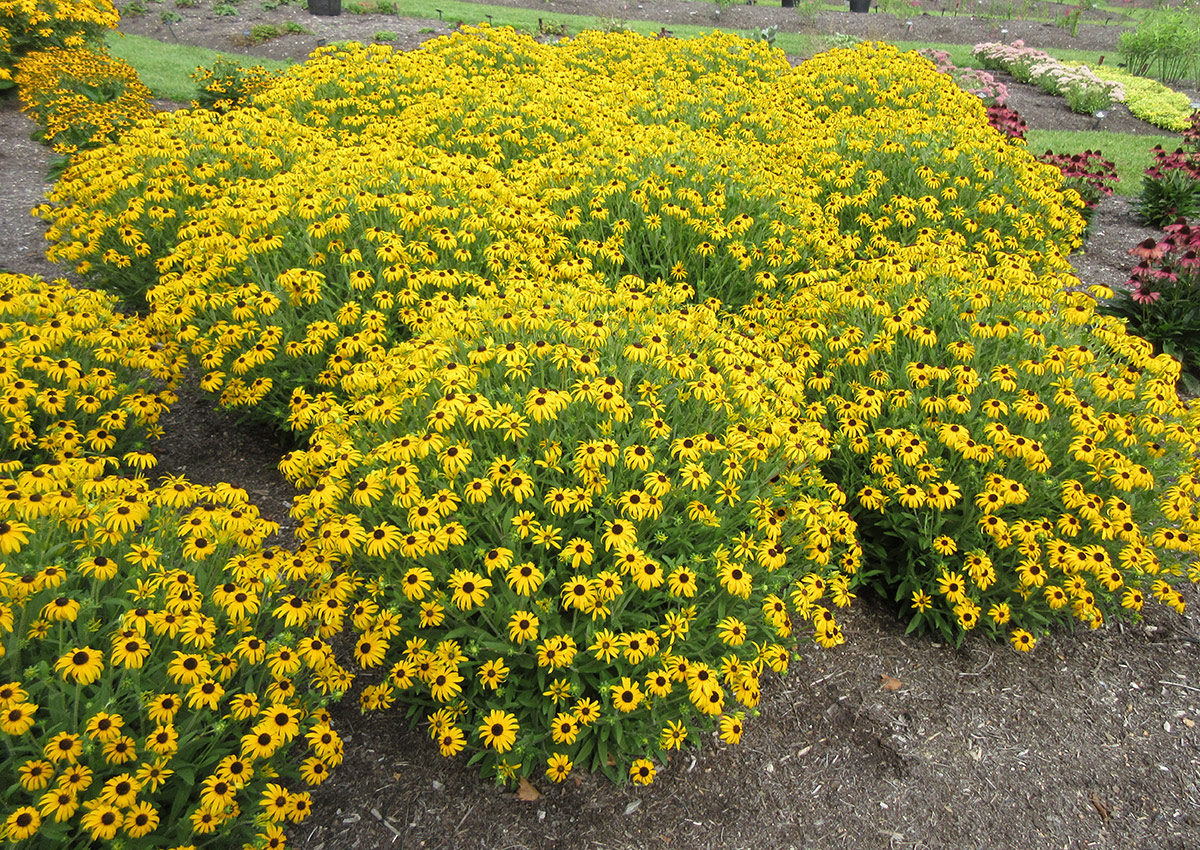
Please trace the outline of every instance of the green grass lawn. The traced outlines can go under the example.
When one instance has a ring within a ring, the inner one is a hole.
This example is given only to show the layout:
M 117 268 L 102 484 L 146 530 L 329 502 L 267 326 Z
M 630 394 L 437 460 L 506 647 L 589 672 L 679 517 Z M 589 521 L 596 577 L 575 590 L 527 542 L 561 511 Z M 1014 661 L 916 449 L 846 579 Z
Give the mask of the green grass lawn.
M 1032 130 L 1027 133 L 1027 146 L 1030 151 L 1037 154 L 1050 150 L 1056 153 L 1074 154 L 1089 150 L 1099 150 L 1105 157 L 1114 163 L 1120 180 L 1114 190 L 1117 195 L 1134 196 L 1140 190 L 1142 174 L 1152 162 L 1151 148 L 1157 143 L 1172 149 L 1179 145 L 1179 136 L 1138 135 L 1101 131 L 1066 131 Z
M 223 54 L 204 48 L 181 44 L 166 43 L 140 36 L 115 33 L 108 33 L 106 40 L 111 54 L 134 66 L 142 81 L 156 97 L 187 104 L 195 96 L 198 89 L 190 77 L 197 67 L 211 65 L 221 54 L 243 66 L 260 65 L 272 70 L 288 68 L 289 63 L 266 59 L 247 57 L 234 54 Z

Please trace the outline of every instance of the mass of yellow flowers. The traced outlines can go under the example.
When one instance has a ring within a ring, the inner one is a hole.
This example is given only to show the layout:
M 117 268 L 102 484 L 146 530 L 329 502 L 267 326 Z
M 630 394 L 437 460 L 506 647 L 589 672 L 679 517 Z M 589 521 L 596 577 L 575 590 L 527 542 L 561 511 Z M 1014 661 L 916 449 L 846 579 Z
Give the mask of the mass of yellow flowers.
M 847 640 L 835 614 L 867 590 L 895 599 L 909 624 L 956 642 L 978 630 L 1027 652 L 1053 622 L 1135 618 L 1151 600 L 1182 611 L 1181 583 L 1197 580 L 1198 419 L 1174 391 L 1180 365 L 1100 315 L 1066 259 L 1080 242 L 1082 202 L 1054 170 L 987 126 L 982 106 L 924 60 L 880 44 L 823 53 L 793 70 L 777 50 L 725 34 L 684 41 L 592 32 L 549 46 L 507 29 L 467 28 L 410 53 L 353 45 L 324 49 L 228 112 L 188 109 L 139 121 L 113 145 L 78 153 L 43 207 L 53 257 L 144 314 L 120 315 L 113 297 L 15 276 L 0 277 L 0 394 L 6 499 L 0 517 L 0 723 L 21 788 L 2 815 L 7 838 L 52 845 L 63 824 L 126 846 L 188 846 L 211 834 L 273 848 L 312 805 L 299 783 L 318 784 L 342 756 L 323 704 L 353 690 L 365 711 L 404 705 L 445 757 L 467 753 L 489 777 L 566 779 L 577 769 L 644 784 L 654 782 L 662 755 L 710 732 L 735 745 L 760 701 L 764 676 L 785 671 L 801 637 L 830 649 Z M 150 479 L 152 440 L 187 368 L 223 404 L 293 432 L 298 444 L 279 464 L 296 488 L 297 541 L 286 551 L 237 487 Z

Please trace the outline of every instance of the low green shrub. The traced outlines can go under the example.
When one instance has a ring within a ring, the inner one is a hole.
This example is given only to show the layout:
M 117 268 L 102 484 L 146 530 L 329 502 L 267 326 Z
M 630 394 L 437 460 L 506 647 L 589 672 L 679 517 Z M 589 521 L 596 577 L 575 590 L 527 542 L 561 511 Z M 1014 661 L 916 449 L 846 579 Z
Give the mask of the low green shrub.
M 1156 10 L 1146 16 L 1133 31 L 1126 30 L 1120 34 L 1118 44 L 1123 63 L 1133 74 L 1154 76 L 1162 82 L 1184 81 L 1200 82 L 1200 21 L 1192 10 L 1165 7 Z
M 253 26 L 250 32 L 249 39 L 251 43 L 258 44 L 275 39 L 281 36 L 283 32 L 280 28 L 272 24 L 263 24 Z
M 1176 132 L 1182 132 L 1187 128 L 1192 110 L 1189 97 L 1181 92 L 1175 91 L 1156 81 L 1147 79 L 1107 65 L 1088 65 L 1091 72 L 1100 79 L 1119 84 L 1124 92 L 1123 102 L 1133 115 L 1156 126 Z
M 203 109 L 225 113 L 248 103 L 253 96 L 267 88 L 279 76 L 258 65 L 247 67 L 226 57 L 220 57 L 210 66 L 197 68 L 191 76 L 200 91 L 191 105 L 195 109 Z

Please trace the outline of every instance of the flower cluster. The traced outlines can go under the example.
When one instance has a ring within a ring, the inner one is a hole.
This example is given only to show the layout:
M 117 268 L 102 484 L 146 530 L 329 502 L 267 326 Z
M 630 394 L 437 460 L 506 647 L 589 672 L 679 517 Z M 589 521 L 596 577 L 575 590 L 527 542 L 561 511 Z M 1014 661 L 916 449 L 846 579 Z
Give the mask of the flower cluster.
M 173 388 L 180 379 L 186 357 L 176 343 L 163 343 L 150 335 L 140 320 L 115 313 L 113 297 L 91 290 L 75 289 L 64 281 L 48 283 L 21 275 L 0 274 L 0 460 L 6 468 L 15 464 L 60 461 L 86 456 L 116 459 L 143 469 L 154 460 L 143 452 L 145 439 L 159 435 L 158 419 L 175 399 Z M 148 386 L 147 376 L 162 386 L 157 391 Z
M 1188 126 L 1182 131 L 1184 147 L 1194 153 L 1200 154 L 1200 110 L 1194 112 L 1189 116 Z
M 72 154 L 79 150 L 115 141 L 118 134 L 136 122 L 151 117 L 150 91 L 140 80 L 135 70 L 124 61 L 87 47 L 74 48 L 52 48 L 31 52 L 18 62 L 15 77 L 22 103 L 22 110 L 41 126 L 41 138 L 61 154 Z
M 949 74 L 962 89 L 981 98 L 989 106 L 1004 106 L 1008 96 L 1008 88 L 1001 82 L 997 81 L 991 73 L 973 68 L 959 68 L 950 61 L 949 52 L 935 49 L 922 49 L 919 53 L 934 62 L 937 72 Z
M 199 91 L 197 99 L 192 102 L 192 108 L 209 109 L 223 113 L 245 104 L 269 85 L 276 75 L 260 65 L 246 67 L 220 55 L 212 65 L 198 67 L 191 76 Z
M 1197 415 L 1183 407 L 1174 389 L 1180 363 L 1165 356 L 1153 357 L 1148 344 L 1096 314 L 1089 294 L 1064 291 L 1071 278 L 1033 273 L 1021 256 L 960 258 L 947 265 L 943 246 L 930 240 L 788 299 L 764 300 L 747 318 L 792 337 L 791 357 L 813 363 L 809 386 L 826 394 L 816 411 L 835 437 L 824 472 L 856 498 L 865 565 L 859 576 L 908 606 L 912 629 L 935 629 L 954 641 L 971 629 L 1037 631 L 1053 620 L 1072 616 L 1092 626 L 1139 610 L 1151 595 L 1172 608 L 1184 604 L 1170 582 L 1180 576 L 1200 577 L 1195 561 L 1197 471 L 1194 467 Z
M 1180 147 L 1168 152 L 1160 145 L 1155 145 L 1151 152 L 1154 158 L 1153 164 L 1146 170 L 1135 206 L 1138 217 L 1145 224 L 1161 228 L 1178 220 L 1188 221 L 1200 218 L 1200 148 L 1193 144 L 1187 147 Z M 1199 123 L 1194 117 L 1190 130 Z
M 1104 158 L 1100 151 L 1087 150 L 1080 154 L 1056 154 L 1048 150 L 1038 158 L 1044 162 L 1060 169 L 1064 179 L 1064 188 L 1078 192 L 1084 203 L 1083 213 L 1085 220 L 1090 222 L 1091 216 L 1103 198 L 1112 196 L 1114 186 L 1119 180 L 1114 163 Z
M 1124 99 L 1124 90 L 1119 83 L 1104 80 L 1095 75 L 1087 66 L 1068 65 L 1041 51 L 1024 47 L 1023 42 L 1018 41 L 1010 45 L 989 42 L 975 45 L 971 53 L 990 69 L 1007 71 L 1022 83 L 1032 83 L 1050 94 L 1064 97 L 1072 111 L 1088 114 L 1092 114 Z
M 320 710 L 320 689 L 341 686 L 329 647 L 314 639 L 292 642 L 282 626 L 287 607 L 280 576 L 285 567 L 294 575 L 290 556 L 261 547 L 272 528 L 235 487 L 199 487 L 177 478 L 155 489 L 139 478 L 103 477 L 101 461 L 75 460 L 27 468 L 0 483 L 6 495 L 0 519 L 0 546 L 6 557 L 0 573 L 0 608 L 4 654 L 0 664 L 0 736 L 6 741 L 2 767 L 13 780 L 0 815 L 5 838 L 30 846 L 59 847 L 74 835 L 136 847 L 185 846 L 214 833 L 238 840 L 281 841 L 283 821 L 302 821 L 311 806 L 307 792 L 288 790 L 287 777 L 318 783 L 341 758 L 340 742 Z M 290 752 L 299 743 L 308 757 Z
M 1105 311 L 1126 319 L 1131 329 L 1182 361 L 1184 369 L 1195 378 L 1200 370 L 1200 321 L 1195 306 L 1200 296 L 1200 227 L 1183 223 L 1174 223 L 1166 226 L 1162 239 L 1148 238 L 1129 251 L 1138 261 L 1126 286 L 1105 307 Z
M 0 0 L 0 90 L 12 85 L 12 70 L 17 61 L 27 53 L 52 47 L 82 47 L 89 44 L 100 45 L 103 32 L 116 28 L 120 17 L 110 0 Z
M 59 847 L 78 841 L 114 841 L 126 847 L 191 846 L 210 834 L 281 847 L 283 822 L 305 818 L 311 801 L 290 779 L 318 784 L 341 759 L 340 741 L 321 710 L 325 695 L 345 690 L 352 676 L 337 665 L 327 643 L 290 633 L 292 585 L 321 570 L 317 557 L 263 547 L 278 525 L 264 520 L 242 491 L 226 484 L 203 488 L 178 477 L 154 487 L 136 473 L 155 464 L 153 455 L 126 447 L 153 429 L 172 393 L 145 391 L 148 380 L 173 381 L 178 370 L 177 348 L 150 343 L 139 321 L 113 313 L 111 296 L 14 275 L 0 276 L 0 357 L 7 437 L 0 485 L 0 737 L 6 742 L 0 764 L 11 779 L 0 815 L 0 837 L 26 846 Z
M 502 777 L 544 768 L 558 781 L 574 766 L 616 774 L 714 728 L 735 744 L 745 712 L 757 706 L 762 672 L 786 668 L 794 629 L 829 647 L 843 641 L 832 610 L 849 602 L 848 582 L 859 561 L 854 525 L 829 495 L 832 489 L 805 460 L 822 455 L 828 433 L 798 417 L 777 420 L 762 405 L 772 368 L 743 341 L 727 337 L 715 309 L 692 306 L 668 313 L 632 279 L 612 293 L 595 293 L 585 322 L 574 307 L 544 302 L 541 292 L 512 293 L 483 312 L 476 333 L 422 339 L 394 348 L 385 360 L 348 370 L 341 384 L 359 395 L 352 405 L 296 397 L 295 418 L 315 420 L 310 449 L 289 454 L 281 468 L 309 490 L 294 509 L 311 546 L 345 569 L 383 578 L 371 605 L 351 615 L 359 664 L 388 669 L 387 679 L 363 692 L 364 708 L 388 707 L 397 699 L 424 710 L 430 733 L 444 755 L 481 748 L 483 769 Z
M 987 119 L 990 126 L 1012 139 L 1024 140 L 1028 127 L 1017 111 L 1009 107 L 993 105 L 987 108 Z

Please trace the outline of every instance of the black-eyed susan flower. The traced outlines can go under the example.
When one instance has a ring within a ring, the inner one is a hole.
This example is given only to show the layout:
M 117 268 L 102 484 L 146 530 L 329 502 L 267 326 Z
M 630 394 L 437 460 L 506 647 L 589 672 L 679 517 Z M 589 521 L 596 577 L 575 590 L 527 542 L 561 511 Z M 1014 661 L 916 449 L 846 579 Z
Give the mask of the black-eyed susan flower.
M 546 776 L 553 782 L 558 783 L 564 782 L 570 774 L 573 767 L 573 763 L 567 755 L 560 753 L 553 753 L 547 760 Z
M 742 719 L 739 713 L 733 715 L 723 715 L 719 722 L 719 731 L 721 739 L 726 743 L 731 744 L 739 744 L 743 732 Z
M 135 630 L 130 629 L 113 636 L 113 644 L 110 655 L 114 665 L 131 669 L 137 669 L 141 668 L 151 653 L 152 648 L 147 640 Z
M 478 728 L 478 734 L 485 746 L 490 747 L 500 754 L 509 751 L 515 743 L 519 725 L 515 715 L 498 709 L 493 709 L 484 716 Z
M 80 804 L 78 797 L 73 791 L 60 787 L 46 791 L 38 800 L 39 809 L 43 817 L 53 818 L 55 822 L 62 822 L 70 820 L 76 812 Z
M 131 838 L 138 838 L 143 837 L 155 831 L 160 823 L 160 817 L 156 808 L 149 801 L 140 801 L 133 804 L 125 815 L 123 827 Z
M 92 840 L 111 840 L 117 833 L 124 821 L 124 816 L 120 809 L 110 804 L 101 803 L 84 814 L 80 822 L 81 827 L 90 833 Z
M 279 704 L 274 704 L 264 708 L 260 715 L 260 720 L 256 727 L 261 731 L 267 731 L 285 743 L 293 739 L 300 730 L 301 711 L 295 707 Z
M 290 794 L 286 788 L 276 783 L 268 783 L 261 794 L 260 805 L 263 812 L 271 822 L 277 823 L 286 819 L 289 811 Z
M 1037 640 L 1032 634 L 1023 629 L 1014 629 L 1010 636 L 1010 641 L 1014 648 L 1023 652 L 1029 652 L 1036 646 Z
M 7 839 L 11 841 L 20 841 L 34 836 L 41 825 L 41 816 L 36 808 L 29 806 L 21 806 L 14 810 L 6 819 L 4 823 L 4 832 Z
M 535 640 L 538 636 L 539 620 L 533 613 L 525 611 L 517 611 L 509 619 L 509 638 L 514 643 L 520 644 L 527 640 Z
M 619 683 L 609 686 L 608 690 L 614 707 L 619 711 L 623 713 L 631 712 L 639 706 L 645 697 L 639 683 L 633 681 L 628 677 L 622 677 Z
M 45 757 L 56 764 L 63 762 L 74 764 L 78 761 L 83 749 L 82 741 L 76 733 L 61 732 L 54 735 L 43 747 Z
M 753 584 L 753 575 L 741 565 L 730 562 L 722 565 L 718 573 L 718 577 L 723 588 L 731 595 L 745 599 L 749 597 Z
M 50 762 L 38 759 L 32 759 L 23 763 L 18 770 L 18 781 L 23 788 L 30 791 L 39 790 L 45 788 L 54 776 L 54 769 Z
M 104 656 L 102 652 L 88 647 L 76 647 L 59 658 L 55 665 L 55 670 L 60 673 L 65 680 L 69 679 L 83 685 L 91 684 L 99 678 L 104 668 Z
M 467 610 L 480 606 L 487 600 L 492 583 L 490 579 L 473 571 L 465 570 L 456 570 L 450 577 L 449 584 L 452 590 L 452 600 L 455 606 L 461 610 Z
M 644 785 L 652 784 L 656 776 L 657 770 L 653 762 L 645 758 L 638 758 L 630 766 L 629 774 L 631 779 L 635 784 Z

